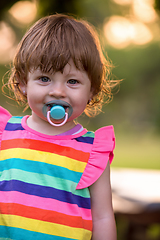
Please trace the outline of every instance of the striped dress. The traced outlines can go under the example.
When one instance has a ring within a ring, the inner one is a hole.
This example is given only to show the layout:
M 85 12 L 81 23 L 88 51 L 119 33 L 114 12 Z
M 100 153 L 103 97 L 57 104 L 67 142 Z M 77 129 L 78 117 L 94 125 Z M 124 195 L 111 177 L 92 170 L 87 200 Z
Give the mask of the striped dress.
M 87 240 L 91 239 L 92 233 L 92 222 L 89 186 L 97 180 L 104 170 L 109 159 L 110 163 L 113 159 L 114 139 L 114 134 L 112 126 L 105 127 L 98 130 L 95 133 L 89 132 L 85 129 L 76 135 L 56 136 L 50 136 L 39 133 L 29 128 L 26 124 L 26 120 L 28 116 L 22 117 L 13 117 L 4 109 L 0 106 L 0 239 L 9 240 L 7 239 L 22 240 L 67 240 L 72 239 Z

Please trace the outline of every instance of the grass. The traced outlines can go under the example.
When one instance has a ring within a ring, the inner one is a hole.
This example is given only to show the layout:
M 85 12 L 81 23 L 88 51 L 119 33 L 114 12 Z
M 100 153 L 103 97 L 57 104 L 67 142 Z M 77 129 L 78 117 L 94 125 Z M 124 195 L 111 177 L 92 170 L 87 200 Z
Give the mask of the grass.
M 154 169 L 160 169 L 160 136 L 155 136 L 151 134 L 141 135 L 140 133 L 138 136 L 133 134 L 129 134 L 126 136 L 118 134 L 116 136 L 116 147 L 114 153 L 115 153 L 115 157 L 111 166 L 114 167 L 133 168 Z

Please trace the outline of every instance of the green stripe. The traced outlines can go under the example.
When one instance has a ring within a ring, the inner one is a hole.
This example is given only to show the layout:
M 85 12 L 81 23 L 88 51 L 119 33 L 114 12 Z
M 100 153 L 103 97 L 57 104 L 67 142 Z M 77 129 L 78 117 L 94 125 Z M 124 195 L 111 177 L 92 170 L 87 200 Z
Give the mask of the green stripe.
M 95 137 L 95 133 L 90 131 L 90 132 L 85 133 L 87 134 L 82 135 L 82 137 L 89 137 L 94 138 Z
M 52 187 L 57 189 L 66 191 L 71 192 L 76 195 L 79 196 L 81 196 L 85 198 L 89 198 L 89 192 L 87 188 L 83 189 L 83 191 L 81 190 L 76 190 L 77 183 L 73 182 L 69 180 L 65 180 L 63 179 L 50 176 L 43 174 L 36 173 L 30 172 L 25 171 L 17 169 L 11 169 L 9 170 L 4 170 L 2 175 L 1 178 L 1 182 L 2 180 L 2 179 L 7 181 L 14 180 L 12 179 L 32 184 L 34 184 L 42 186 Z M 62 181 L 66 183 L 64 185 L 62 182 Z
M 11 123 L 21 123 L 21 121 L 23 117 L 22 116 L 18 117 L 20 116 L 18 116 L 10 118 L 8 122 Z

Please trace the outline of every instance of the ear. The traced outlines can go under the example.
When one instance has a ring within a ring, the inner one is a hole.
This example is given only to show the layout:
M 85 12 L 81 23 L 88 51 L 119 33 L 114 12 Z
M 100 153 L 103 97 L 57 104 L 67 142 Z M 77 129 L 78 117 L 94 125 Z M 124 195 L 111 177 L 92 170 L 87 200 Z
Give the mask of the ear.
M 27 94 L 27 84 L 25 84 L 21 82 L 20 81 L 19 86 L 24 96 L 25 95 Z
M 93 97 L 93 89 L 91 88 L 88 101 L 89 103 Z
M 19 75 L 17 72 L 15 75 L 16 80 L 19 85 L 19 87 L 21 91 L 23 94 L 24 95 L 26 95 L 27 91 L 27 84 L 24 78 L 23 80 Z

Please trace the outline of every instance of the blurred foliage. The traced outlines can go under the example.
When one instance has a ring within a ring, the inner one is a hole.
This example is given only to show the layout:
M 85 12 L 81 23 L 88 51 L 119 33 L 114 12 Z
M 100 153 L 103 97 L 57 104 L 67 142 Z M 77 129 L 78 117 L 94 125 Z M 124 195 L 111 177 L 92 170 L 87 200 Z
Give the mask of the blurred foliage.
M 92 120 L 93 126 L 98 127 L 97 125 L 101 124 L 102 126 L 108 124 L 112 124 L 120 128 L 122 127 L 122 131 L 127 131 L 130 129 L 133 133 L 136 129 L 141 132 L 146 131 L 146 129 L 155 127 L 154 131 L 160 131 L 160 111 L 158 111 L 160 108 L 160 69 L 159 65 L 160 61 L 160 45 L 156 43 L 152 43 L 142 48 L 128 48 L 119 50 L 112 48 L 106 47 L 107 52 L 109 57 L 112 61 L 115 67 L 112 72 L 113 72 L 112 77 L 114 79 L 123 79 L 120 85 L 120 91 L 116 94 L 115 94 L 112 102 L 103 107 L 104 113 Z
M 11 8 L 13 4 L 17 2 L 17 0 L 6 0 L 4 1 L 0 1 L 0 20 L 2 20 L 6 11 L 9 9 L 10 9 L 10 6 Z
M 159 10 L 160 12 L 160 1 L 159 0 L 155 0 L 155 9 Z
M 121 114 L 124 118 L 129 119 L 131 125 L 134 126 L 135 125 L 140 128 L 150 127 L 151 125 L 155 125 L 160 132 L 160 112 L 156 110 L 160 109 L 160 70 L 159 66 L 160 60 L 160 44 L 153 43 L 144 48 L 138 48 L 126 49 L 118 51 L 114 49 L 108 49 L 108 53 L 116 67 L 113 72 L 117 76 L 121 79 L 125 79 L 124 80 L 121 85 L 120 92 L 114 98 L 118 98 L 119 112 L 118 110 L 120 116 Z
M 56 0 L 52 1 L 48 0 L 47 1 L 39 0 L 38 14 L 40 17 L 51 14 L 59 13 L 70 14 L 74 16 L 79 16 L 77 17 L 83 18 L 87 20 L 92 24 L 95 26 L 100 27 L 106 17 L 108 17 L 111 13 L 111 9 L 112 1 L 107 1 L 101 0 L 100 2 L 96 0 Z

